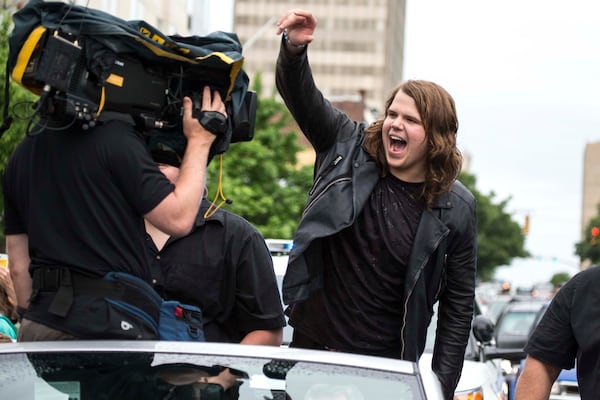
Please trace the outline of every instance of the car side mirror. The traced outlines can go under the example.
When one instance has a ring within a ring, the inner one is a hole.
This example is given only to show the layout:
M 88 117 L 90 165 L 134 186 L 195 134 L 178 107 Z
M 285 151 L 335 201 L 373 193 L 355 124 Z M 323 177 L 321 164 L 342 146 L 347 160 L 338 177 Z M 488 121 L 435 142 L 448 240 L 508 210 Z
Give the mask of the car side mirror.
M 495 324 L 487 317 L 482 315 L 478 315 L 474 318 L 473 325 L 473 333 L 476 339 L 483 344 L 487 344 L 492 341 L 495 328 Z

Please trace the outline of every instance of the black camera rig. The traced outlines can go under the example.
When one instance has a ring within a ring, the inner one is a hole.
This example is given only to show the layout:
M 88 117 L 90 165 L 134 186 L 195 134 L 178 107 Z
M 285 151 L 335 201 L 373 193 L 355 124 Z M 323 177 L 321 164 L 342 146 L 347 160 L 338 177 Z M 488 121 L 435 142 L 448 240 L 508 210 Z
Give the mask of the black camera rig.
M 15 81 L 40 96 L 36 109 L 40 118 L 60 118 L 67 123 L 79 123 L 83 129 L 93 128 L 107 113 L 119 113 L 129 116 L 140 131 L 148 133 L 163 129 L 171 131 L 181 124 L 183 96 L 190 96 L 194 102 L 194 108 L 199 109 L 203 87 L 208 86 L 214 91 L 218 91 L 225 102 L 228 117 L 210 153 L 219 154 L 227 150 L 229 143 L 247 141 L 253 139 L 256 110 L 256 93 L 248 90 L 248 79 L 242 68 L 241 45 L 234 34 L 219 32 L 203 37 L 165 36 L 143 21 L 125 21 L 97 10 L 59 3 L 30 0 L 27 5 L 13 16 L 15 27 L 9 41 L 10 47 L 7 67 Z

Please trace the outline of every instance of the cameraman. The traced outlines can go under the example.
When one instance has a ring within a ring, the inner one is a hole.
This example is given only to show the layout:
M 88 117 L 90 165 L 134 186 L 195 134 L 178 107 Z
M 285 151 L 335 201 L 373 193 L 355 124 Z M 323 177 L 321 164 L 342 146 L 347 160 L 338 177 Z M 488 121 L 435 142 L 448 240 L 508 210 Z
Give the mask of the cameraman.
M 94 338 L 145 338 L 132 336 L 131 325 L 121 323 L 122 332 L 113 333 L 108 337 L 102 337 L 104 319 L 112 317 L 110 307 L 103 302 L 104 295 L 96 293 L 94 283 L 111 271 L 125 272 L 150 282 L 150 268 L 144 241 L 144 218 L 170 235 L 183 236 L 192 228 L 203 192 L 209 151 L 216 136 L 192 117 L 192 100 L 186 96 L 183 100 L 183 130 L 188 142 L 176 187 L 161 173 L 148 153 L 141 135 L 129 124 L 117 119 L 105 121 L 92 129 L 85 131 L 75 125 L 68 126 L 58 118 L 48 121 L 39 134 L 27 136 L 10 157 L 4 176 L 5 230 L 11 273 L 22 318 L 18 340 L 22 341 Z M 204 87 L 201 111 L 214 111 L 226 116 L 225 105 L 219 94 Z
M 199 207 L 198 216 L 194 227 L 186 237 L 172 238 L 146 220 L 147 246 L 152 262 L 153 286 L 164 299 L 177 300 L 197 306 L 202 310 L 203 326 L 206 342 L 227 342 L 260 345 L 281 345 L 285 321 L 271 255 L 262 235 L 250 222 L 238 215 L 220 208 L 212 216 L 206 215 L 215 205 L 204 197 Z M 177 185 L 180 178 L 180 161 L 186 147 L 185 139 L 180 135 L 169 132 L 161 132 L 150 136 L 148 146 L 152 156 L 162 173 Z

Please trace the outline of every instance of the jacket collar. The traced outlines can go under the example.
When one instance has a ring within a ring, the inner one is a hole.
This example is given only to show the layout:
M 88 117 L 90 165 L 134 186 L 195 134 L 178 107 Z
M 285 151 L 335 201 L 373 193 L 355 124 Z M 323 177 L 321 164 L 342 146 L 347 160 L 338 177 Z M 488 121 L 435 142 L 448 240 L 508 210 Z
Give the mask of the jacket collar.
M 431 208 L 438 209 L 449 209 L 453 207 L 452 201 L 451 199 L 450 192 L 446 192 L 439 196 L 436 200 L 433 207 Z

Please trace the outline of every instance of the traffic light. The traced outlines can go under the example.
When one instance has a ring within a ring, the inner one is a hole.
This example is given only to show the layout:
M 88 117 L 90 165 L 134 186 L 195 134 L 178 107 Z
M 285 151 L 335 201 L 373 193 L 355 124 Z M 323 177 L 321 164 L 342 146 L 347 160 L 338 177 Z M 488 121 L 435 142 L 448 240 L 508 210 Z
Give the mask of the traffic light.
M 529 215 L 525 215 L 525 216 L 524 224 L 522 228 L 522 232 L 525 236 L 526 235 L 529 233 L 530 217 Z
M 596 226 L 595 226 L 591 228 L 591 238 L 590 242 L 592 245 L 596 245 L 598 238 L 598 237 L 600 234 L 600 228 Z

